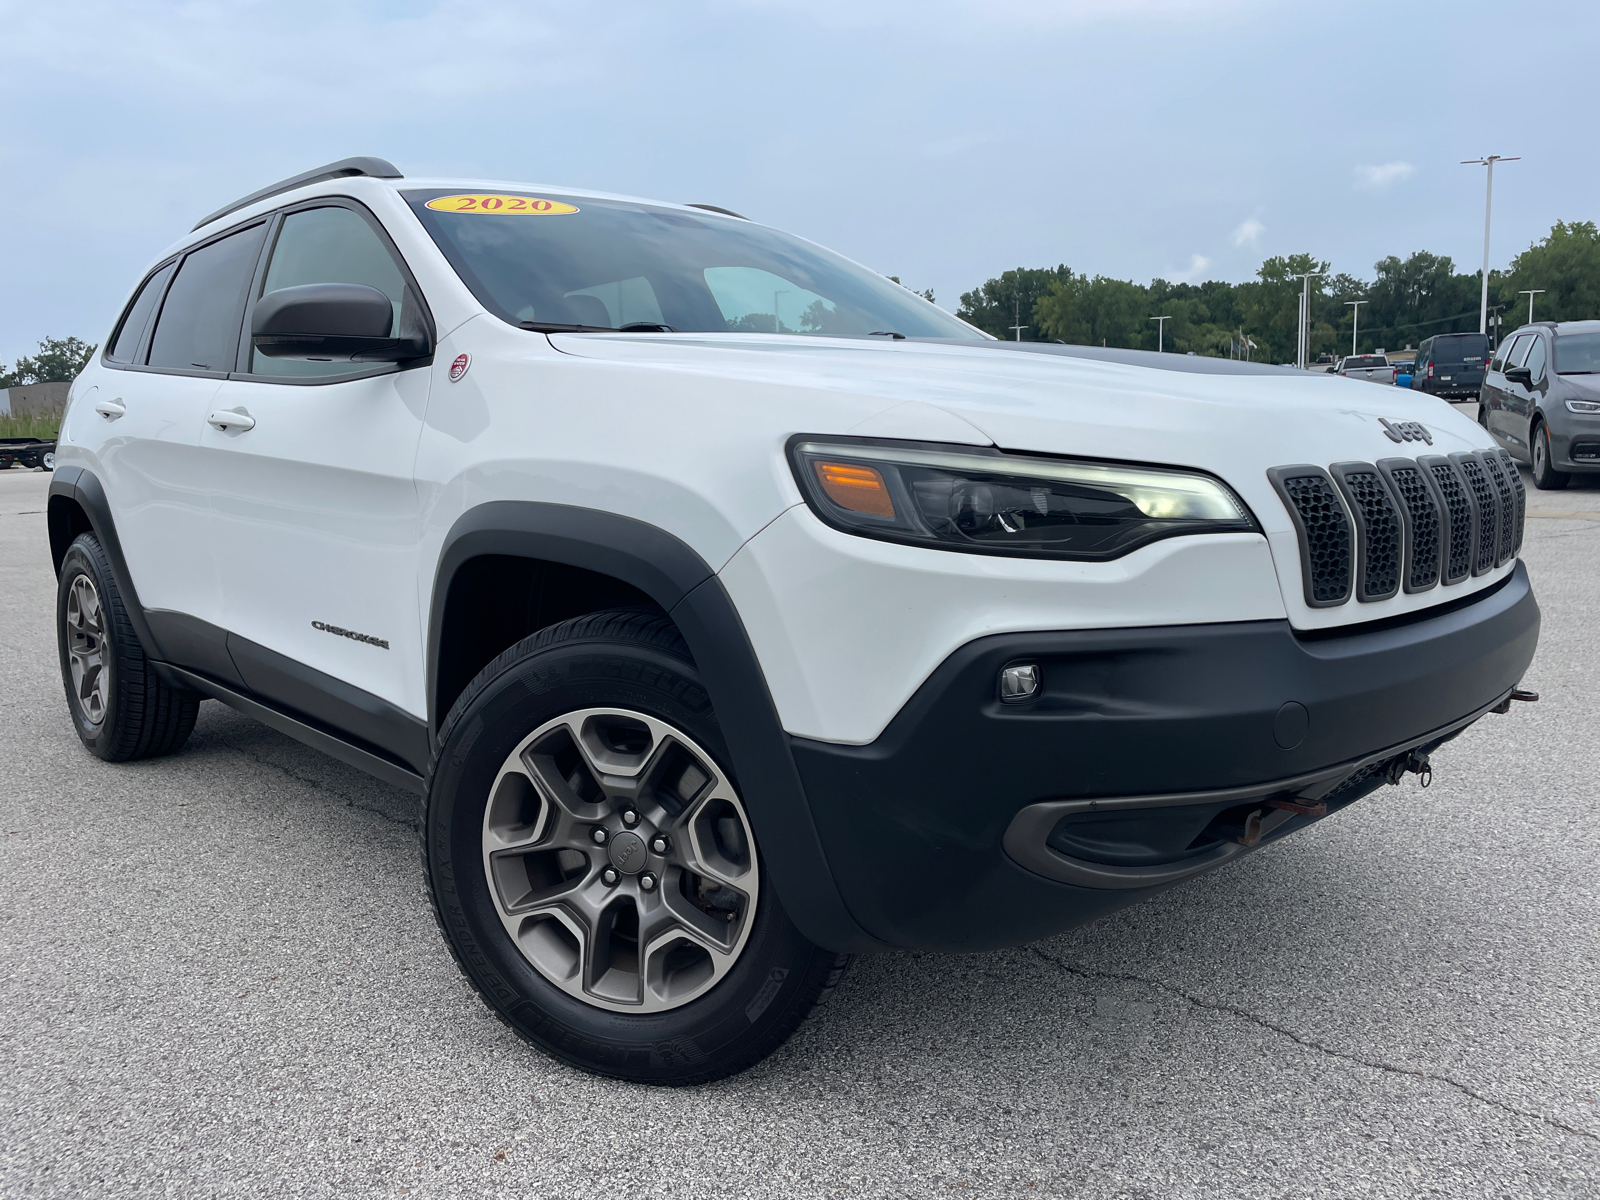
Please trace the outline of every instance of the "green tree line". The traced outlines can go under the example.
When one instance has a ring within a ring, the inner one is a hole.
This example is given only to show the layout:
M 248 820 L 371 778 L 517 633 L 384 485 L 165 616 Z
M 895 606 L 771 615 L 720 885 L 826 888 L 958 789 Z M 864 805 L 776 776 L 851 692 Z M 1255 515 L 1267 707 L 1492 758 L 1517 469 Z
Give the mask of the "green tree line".
M 1156 316 L 1168 316 L 1163 341 L 1169 351 L 1222 357 L 1240 353 L 1245 338 L 1254 345 L 1244 350 L 1254 361 L 1289 362 L 1295 355 L 1301 282 L 1293 277 L 1313 270 L 1322 273 L 1311 280 L 1311 355 L 1349 353 L 1355 300 L 1359 302 L 1358 351 L 1397 350 L 1438 333 L 1477 331 L 1479 318 L 1481 275 L 1458 272 L 1452 258 L 1420 250 L 1403 259 L 1393 255 L 1376 262 L 1372 281 L 1330 271 L 1330 263 L 1309 253 L 1268 258 L 1248 282 L 1173 283 L 1159 278 L 1147 285 L 1107 277 L 1080 275 L 1067 266 L 1009 270 L 962 295 L 958 316 L 1000 338 L 1016 338 L 1015 325 L 1023 324 L 1022 339 L 1155 350 L 1158 344 Z M 1557 222 L 1550 234 L 1514 258 L 1507 270 L 1490 272 L 1490 303 L 1503 306 L 1504 331 L 1526 321 L 1527 299 L 1520 291 L 1538 287 L 1534 315 L 1537 320 L 1600 319 L 1600 232 L 1594 222 Z
M 36 355 L 20 357 L 10 369 L 0 362 L 0 389 L 52 382 L 69 382 L 79 374 L 98 348 L 76 337 L 47 338 L 40 342 Z

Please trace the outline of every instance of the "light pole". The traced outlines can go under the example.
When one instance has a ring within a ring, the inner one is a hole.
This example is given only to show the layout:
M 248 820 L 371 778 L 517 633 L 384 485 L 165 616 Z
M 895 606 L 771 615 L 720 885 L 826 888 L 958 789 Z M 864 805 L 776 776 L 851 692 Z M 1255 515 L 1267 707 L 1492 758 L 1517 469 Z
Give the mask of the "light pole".
M 1290 276 L 1291 278 L 1303 280 L 1303 292 L 1300 302 L 1300 317 L 1298 333 L 1299 345 L 1296 364 L 1302 369 L 1307 369 L 1309 364 L 1309 278 L 1319 277 L 1325 273 L 1319 271 Z
M 1502 320 L 1501 313 L 1505 310 L 1506 305 L 1491 305 L 1490 310 L 1490 318 L 1489 323 L 1492 328 L 1492 349 L 1498 352 Z
M 1010 327 L 1016 332 L 1016 341 L 1020 342 L 1021 338 L 1021 332 L 1028 327 L 1020 322 L 1020 299 L 1014 296 L 1014 319 L 1017 323 Z
M 1353 357 L 1358 353 L 1357 346 L 1357 334 L 1359 314 L 1359 306 L 1370 302 L 1365 300 L 1357 300 L 1359 301 L 1345 302 L 1346 306 L 1351 306 L 1353 310 L 1352 349 L 1351 353 Z
M 1490 223 L 1492 203 L 1492 181 L 1494 164 L 1499 161 L 1519 161 L 1521 156 L 1508 156 L 1491 155 L 1477 160 L 1462 160 L 1461 165 L 1485 165 L 1487 169 L 1486 186 L 1484 259 L 1482 273 L 1480 324 L 1480 334 L 1487 334 L 1489 253 L 1490 241 Z
M 1533 299 L 1534 295 L 1543 293 L 1547 289 L 1526 289 L 1521 291 L 1517 294 L 1526 294 L 1529 298 L 1528 323 L 1531 324 L 1533 316 Z
M 1150 319 L 1158 323 L 1158 352 L 1164 352 L 1164 323 L 1168 320 L 1173 319 L 1169 316 L 1150 317 Z

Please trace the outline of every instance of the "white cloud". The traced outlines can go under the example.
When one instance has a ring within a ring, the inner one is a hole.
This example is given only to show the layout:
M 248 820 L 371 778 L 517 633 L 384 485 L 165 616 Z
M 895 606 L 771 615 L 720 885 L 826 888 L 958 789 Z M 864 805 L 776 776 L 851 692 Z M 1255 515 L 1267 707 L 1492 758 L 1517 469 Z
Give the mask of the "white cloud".
M 1171 278 L 1173 282 L 1186 283 L 1196 281 L 1211 264 L 1211 259 L 1199 254 L 1193 254 L 1189 266 L 1185 271 L 1174 274 Z
M 1403 181 L 1414 173 L 1415 168 L 1412 164 L 1401 161 L 1394 161 L 1380 165 L 1359 165 L 1354 168 L 1357 181 L 1360 186 L 1373 189 L 1383 189 L 1395 183 Z
M 1231 236 L 1232 244 L 1236 247 L 1255 244 L 1265 229 L 1264 224 L 1255 218 L 1249 218 L 1239 225 L 1233 232 Z

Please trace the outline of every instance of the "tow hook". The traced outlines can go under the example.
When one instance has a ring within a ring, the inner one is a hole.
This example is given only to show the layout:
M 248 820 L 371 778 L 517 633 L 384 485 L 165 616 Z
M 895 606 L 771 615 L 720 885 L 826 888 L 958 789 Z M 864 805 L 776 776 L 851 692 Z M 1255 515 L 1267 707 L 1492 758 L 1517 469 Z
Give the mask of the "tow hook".
M 1406 773 L 1414 773 L 1418 775 L 1421 786 L 1425 788 L 1431 785 L 1432 775 L 1429 754 L 1413 749 L 1409 754 L 1397 756 L 1388 765 L 1386 771 L 1386 779 L 1389 785 L 1397 785 Z
M 1535 702 L 1539 700 L 1539 693 L 1521 688 L 1515 688 L 1501 703 L 1490 711 L 1499 714 L 1508 714 L 1512 701 L 1527 702 Z

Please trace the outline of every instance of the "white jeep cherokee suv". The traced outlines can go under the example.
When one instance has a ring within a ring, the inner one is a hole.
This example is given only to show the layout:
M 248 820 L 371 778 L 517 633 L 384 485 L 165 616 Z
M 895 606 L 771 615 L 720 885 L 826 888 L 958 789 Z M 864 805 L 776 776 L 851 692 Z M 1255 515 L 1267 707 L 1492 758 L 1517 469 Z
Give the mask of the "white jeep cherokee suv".
M 506 1023 L 551 1054 L 598 1073 L 667 1084 L 712 1080 L 769 1054 L 830 990 L 852 953 L 882 949 L 975 950 L 1028 942 L 1088 921 L 1295 831 L 1395 780 L 1485 712 L 1507 709 L 1537 644 L 1538 611 L 1519 560 L 1524 498 L 1517 469 L 1475 424 L 1426 397 L 1212 359 L 993 340 L 861 265 L 728 212 L 550 187 L 405 178 L 381 159 L 350 159 L 274 185 L 204 219 L 142 278 L 100 354 L 74 383 L 49 503 L 62 670 L 73 722 L 89 750 L 114 761 L 174 752 L 210 697 L 421 796 L 423 856 L 439 923 L 463 971 Z

